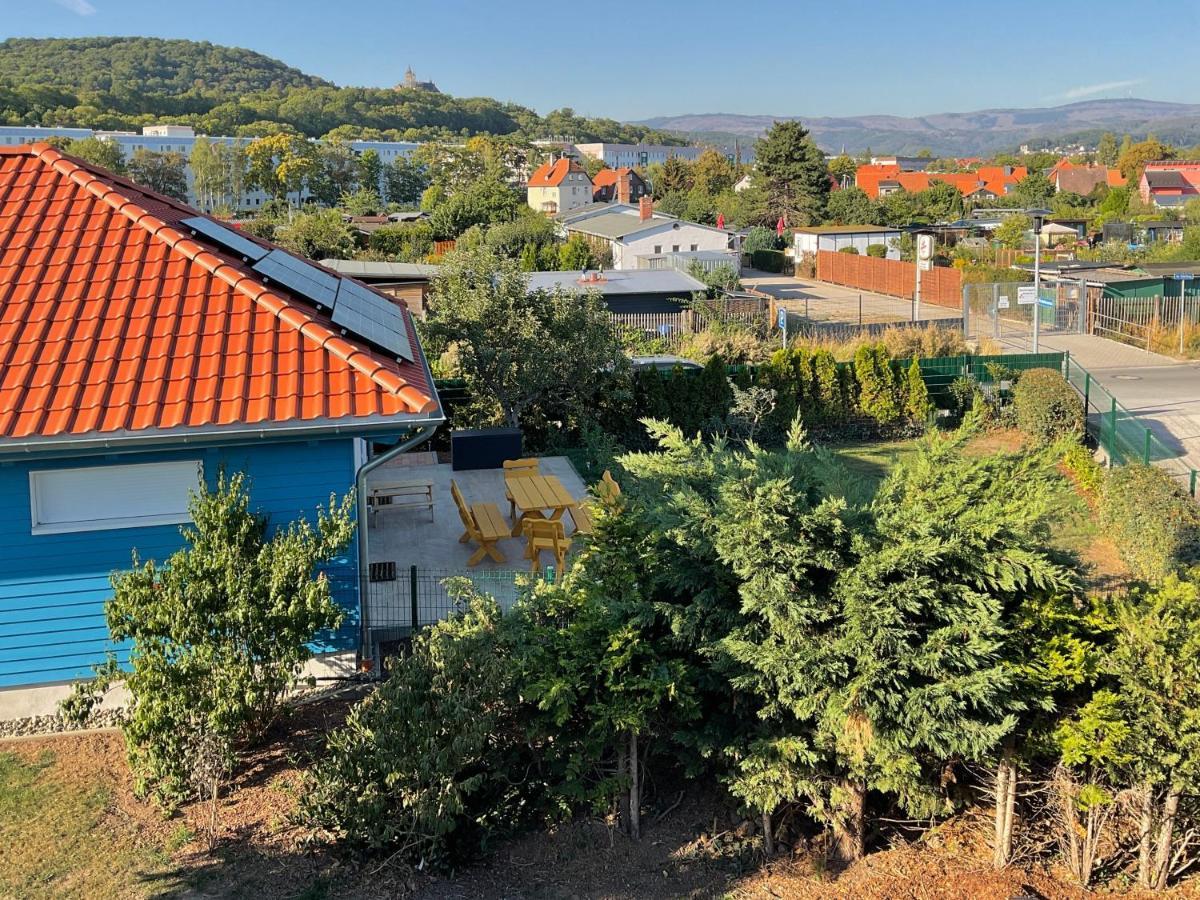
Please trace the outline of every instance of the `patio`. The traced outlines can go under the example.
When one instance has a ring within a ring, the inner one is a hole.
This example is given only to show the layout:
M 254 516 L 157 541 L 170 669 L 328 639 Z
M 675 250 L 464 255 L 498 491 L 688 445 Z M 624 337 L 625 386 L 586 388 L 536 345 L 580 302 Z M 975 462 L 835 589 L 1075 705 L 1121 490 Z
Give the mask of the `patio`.
M 482 591 L 492 594 L 506 611 L 517 598 L 517 576 L 530 575 L 530 562 L 524 556 L 525 540 L 521 537 L 506 537 L 495 544 L 506 560 L 501 564 L 486 557 L 470 568 L 467 563 L 478 547 L 475 543 L 460 543 L 463 525 L 451 494 L 451 479 L 456 482 L 467 504 L 494 503 L 510 523 L 503 469 L 452 471 L 451 465 L 438 463 L 433 453 L 413 453 L 398 458 L 373 471 L 368 477 L 367 490 L 392 482 L 431 482 L 433 509 L 381 505 L 369 516 L 368 557 L 373 570 L 392 567 L 377 564 L 394 564 L 394 577 L 369 582 L 366 611 L 369 628 L 379 641 L 395 640 L 409 635 L 415 611 L 420 626 L 445 617 L 454 608 L 440 581 L 454 575 L 467 575 Z M 566 457 L 543 457 L 539 459 L 541 475 L 556 476 L 576 502 L 587 496 L 587 487 Z M 569 515 L 563 517 L 568 538 L 574 533 Z M 542 567 L 554 565 L 551 553 L 541 556 Z

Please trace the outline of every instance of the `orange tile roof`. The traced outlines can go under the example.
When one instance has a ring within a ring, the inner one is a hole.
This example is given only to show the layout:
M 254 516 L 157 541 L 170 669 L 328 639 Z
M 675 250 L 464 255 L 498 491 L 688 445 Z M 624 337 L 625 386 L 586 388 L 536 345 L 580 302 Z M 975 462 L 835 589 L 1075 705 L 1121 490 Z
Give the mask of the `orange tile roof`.
M 593 187 L 594 189 L 616 184 L 620 178 L 630 173 L 636 175 L 632 168 L 628 167 L 624 167 L 617 169 L 604 168 L 600 170 L 592 180 Z
M 404 311 L 415 362 L 398 361 L 346 335 L 309 301 L 278 286 L 264 287 L 261 276 L 240 258 L 189 237 L 180 221 L 197 214 L 187 207 L 38 143 L 30 147 L 0 147 L 0 444 L 12 440 L 147 436 L 194 428 L 241 430 L 310 424 L 347 426 L 359 417 L 396 417 L 437 412 L 438 406 L 408 314 Z
M 543 163 L 531 176 L 528 183 L 528 187 L 558 187 L 567 175 L 572 172 L 581 173 L 585 171 L 578 163 L 565 157 L 555 161 Z

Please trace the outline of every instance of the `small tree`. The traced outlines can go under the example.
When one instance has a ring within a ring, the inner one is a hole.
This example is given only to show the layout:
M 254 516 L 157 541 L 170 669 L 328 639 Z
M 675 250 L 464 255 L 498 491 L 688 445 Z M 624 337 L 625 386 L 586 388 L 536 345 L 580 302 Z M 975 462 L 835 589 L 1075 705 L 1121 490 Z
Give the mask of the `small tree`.
M 564 290 L 532 290 L 517 261 L 499 257 L 487 247 L 450 255 L 434 284 L 427 320 L 427 334 L 432 344 L 456 348 L 459 369 L 483 415 L 498 415 L 509 427 L 519 427 L 523 416 L 535 405 L 548 402 L 571 403 L 590 397 L 604 375 L 619 364 L 623 356 L 607 310 L 598 293 L 580 295 Z
M 168 809 L 204 787 L 201 783 L 219 783 L 219 773 L 232 771 L 240 750 L 268 725 L 311 654 L 307 645 L 320 630 L 336 627 L 342 616 L 319 565 L 346 548 L 353 534 L 352 495 L 318 510 L 316 528 L 303 518 L 268 535 L 268 519 L 251 510 L 248 481 L 241 473 L 228 477 L 222 473 L 212 493 L 203 484 L 188 504 L 192 522 L 181 529 L 186 544 L 160 565 L 134 557 L 132 570 L 112 575 L 114 595 L 105 608 L 107 624 L 113 640 L 130 642 L 130 669 L 123 677 L 131 699 L 124 727 L 131 767 L 139 793 L 150 793 Z M 111 666 L 96 680 L 82 687 L 63 712 L 85 719 L 96 698 L 119 675 Z
M 188 199 L 187 181 L 185 171 L 185 160 L 182 154 L 177 152 L 156 152 L 141 148 L 135 151 L 127 166 L 127 173 L 132 180 L 156 192 L 184 202 Z
M 297 213 L 291 222 L 276 229 L 274 237 L 277 243 L 299 255 L 315 260 L 330 258 L 347 258 L 353 256 L 357 246 L 354 236 L 349 227 L 343 220 L 342 214 L 336 210 L 319 210 L 312 213 Z
M 922 377 L 919 362 L 915 357 L 909 366 L 906 377 L 905 413 L 910 422 L 918 426 L 925 427 L 933 411 L 933 405 L 929 398 L 928 389 Z

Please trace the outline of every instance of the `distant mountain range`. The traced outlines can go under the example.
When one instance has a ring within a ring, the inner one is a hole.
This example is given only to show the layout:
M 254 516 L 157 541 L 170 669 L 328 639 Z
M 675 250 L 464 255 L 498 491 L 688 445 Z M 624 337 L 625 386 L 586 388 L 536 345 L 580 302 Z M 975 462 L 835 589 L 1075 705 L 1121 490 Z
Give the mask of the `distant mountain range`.
M 1200 104 L 1186 104 L 1137 99 L 1098 99 L 1045 108 L 1008 108 L 912 117 L 881 115 L 836 117 L 756 116 L 716 113 L 649 118 L 631 124 L 683 133 L 695 139 L 730 145 L 736 138 L 744 144 L 760 136 L 775 120 L 798 119 L 809 129 L 820 146 L 828 152 L 859 153 L 869 148 L 878 153 L 914 154 L 925 148 L 940 156 L 985 154 L 1015 149 L 1022 144 L 1094 143 L 1103 132 L 1128 133 L 1137 139 L 1152 131 L 1160 140 L 1184 145 L 1200 143 Z

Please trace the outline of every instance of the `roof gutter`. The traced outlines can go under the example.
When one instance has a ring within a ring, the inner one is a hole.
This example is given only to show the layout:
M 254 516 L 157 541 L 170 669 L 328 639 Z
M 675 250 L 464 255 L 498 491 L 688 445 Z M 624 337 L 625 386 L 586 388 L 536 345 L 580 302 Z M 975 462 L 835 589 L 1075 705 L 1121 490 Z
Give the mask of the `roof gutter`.
M 415 435 L 398 443 L 395 447 L 364 463 L 358 470 L 355 477 L 358 526 L 358 554 L 360 613 L 361 632 L 360 637 L 360 654 L 362 659 L 369 659 L 372 649 L 369 640 L 370 615 L 369 592 L 369 559 L 368 540 L 370 511 L 368 505 L 367 478 L 373 471 L 432 437 L 441 422 L 419 425 Z

